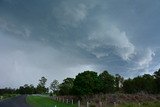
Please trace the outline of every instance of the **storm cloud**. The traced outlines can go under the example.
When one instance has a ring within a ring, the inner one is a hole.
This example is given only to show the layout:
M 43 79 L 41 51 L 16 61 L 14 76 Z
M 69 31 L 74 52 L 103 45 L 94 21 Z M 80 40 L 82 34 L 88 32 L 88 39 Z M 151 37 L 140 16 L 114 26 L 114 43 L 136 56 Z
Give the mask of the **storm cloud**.
M 160 19 L 160 1 L 156 0 L 152 1 L 148 0 L 136 0 L 132 1 L 120 0 L 87 0 L 83 1 L 75 0 L 0 0 L 0 87 L 17 87 L 26 83 L 30 84 L 31 83 L 35 85 L 38 83 L 38 79 L 42 76 L 48 77 L 48 83 L 55 79 L 62 80 L 67 77 L 73 77 L 79 73 L 88 70 L 93 70 L 99 73 L 107 69 L 111 74 L 119 74 L 127 78 L 146 73 L 152 73 L 160 67 L 159 59 L 160 47 L 159 49 Z

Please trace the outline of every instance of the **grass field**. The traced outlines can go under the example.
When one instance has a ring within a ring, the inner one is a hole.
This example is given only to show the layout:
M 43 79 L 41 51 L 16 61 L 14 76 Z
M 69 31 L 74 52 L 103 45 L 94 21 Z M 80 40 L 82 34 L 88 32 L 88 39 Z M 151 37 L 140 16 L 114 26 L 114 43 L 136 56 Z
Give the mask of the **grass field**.
M 78 107 L 75 105 L 68 104 L 57 102 L 58 101 L 53 101 L 53 100 L 47 97 L 37 96 L 27 96 L 27 100 L 26 98 L 27 103 L 31 105 L 33 107 L 55 107 L 56 104 L 56 107 Z

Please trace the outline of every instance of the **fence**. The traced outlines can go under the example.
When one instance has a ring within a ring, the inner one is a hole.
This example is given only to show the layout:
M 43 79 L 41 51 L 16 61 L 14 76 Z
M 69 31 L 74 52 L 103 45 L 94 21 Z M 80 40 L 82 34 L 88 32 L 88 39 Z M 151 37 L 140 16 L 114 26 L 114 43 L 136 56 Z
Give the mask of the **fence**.
M 79 100 L 77 101 L 76 99 L 74 102 L 74 99 L 62 98 L 56 97 L 53 99 L 59 102 L 62 102 L 68 104 L 73 104 L 71 105 L 76 104 L 77 106 L 78 107 L 107 107 L 107 104 L 104 102 L 100 101 L 97 103 L 96 104 L 92 102 L 86 101 L 86 103 L 83 102 L 83 103 Z M 118 103 L 114 102 L 112 105 L 112 107 L 117 107 L 120 105 Z M 142 104 L 138 103 L 138 107 L 142 106 L 140 105 Z M 57 107 L 56 105 L 55 107 Z

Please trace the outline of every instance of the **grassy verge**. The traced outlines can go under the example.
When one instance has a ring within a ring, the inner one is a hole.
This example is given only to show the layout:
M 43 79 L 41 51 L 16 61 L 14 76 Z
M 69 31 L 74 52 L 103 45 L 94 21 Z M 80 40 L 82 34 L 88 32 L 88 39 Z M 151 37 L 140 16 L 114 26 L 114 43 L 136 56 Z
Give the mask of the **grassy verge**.
M 75 105 L 67 104 L 55 101 L 54 101 L 51 99 L 47 97 L 39 96 L 28 96 L 26 100 L 27 100 L 27 103 L 31 105 L 33 107 L 55 107 L 56 104 L 56 107 L 78 107 Z M 160 107 L 160 102 L 158 101 L 154 101 L 156 102 L 146 102 L 140 103 L 140 105 L 137 103 L 127 103 L 116 105 L 116 106 L 117 107 Z M 111 105 L 110 106 L 108 105 L 105 107 L 115 107 L 115 106 Z M 95 107 L 97 106 L 92 105 L 91 107 Z
M 55 101 L 54 101 L 51 99 L 47 97 L 37 96 L 27 96 L 27 100 L 26 98 L 27 103 L 31 105 L 33 107 L 55 107 L 56 104 L 56 107 L 78 107 L 75 105 L 67 104 Z
M 4 95 L 0 95 L 0 100 L 4 100 L 10 98 L 17 96 L 19 94 L 2 94 Z

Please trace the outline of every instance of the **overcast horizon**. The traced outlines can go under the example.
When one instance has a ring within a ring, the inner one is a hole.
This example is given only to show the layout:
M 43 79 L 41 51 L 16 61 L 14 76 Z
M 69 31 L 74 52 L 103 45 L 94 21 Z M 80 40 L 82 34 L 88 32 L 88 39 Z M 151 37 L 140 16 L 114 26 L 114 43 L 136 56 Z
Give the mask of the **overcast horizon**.
M 7 87 L 18 87 L 25 84 L 31 84 L 36 85 L 41 77 L 44 76 L 48 79 L 47 84 L 49 85 L 52 80 L 56 79 L 61 82 L 67 77 L 74 77 L 79 73 L 87 70 L 91 70 L 100 73 L 105 70 L 109 71 L 112 75 L 119 74 L 127 78 L 132 77 L 146 73 L 152 74 L 152 73 L 160 68 L 160 29 L 160 1 L 158 0 L 150 1 L 152 0 L 0 0 L 0 88 Z

